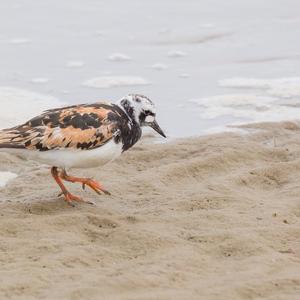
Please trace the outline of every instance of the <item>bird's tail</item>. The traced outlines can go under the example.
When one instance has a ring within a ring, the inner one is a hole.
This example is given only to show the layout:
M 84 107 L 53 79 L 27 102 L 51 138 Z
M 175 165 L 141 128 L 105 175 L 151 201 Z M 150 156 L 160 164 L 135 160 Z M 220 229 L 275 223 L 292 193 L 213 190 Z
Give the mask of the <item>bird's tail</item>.
M 20 132 L 14 128 L 10 128 L 12 129 L 5 129 L 0 131 L 0 149 L 9 148 L 21 149 L 24 148 L 24 138 L 21 134 L 20 136 Z

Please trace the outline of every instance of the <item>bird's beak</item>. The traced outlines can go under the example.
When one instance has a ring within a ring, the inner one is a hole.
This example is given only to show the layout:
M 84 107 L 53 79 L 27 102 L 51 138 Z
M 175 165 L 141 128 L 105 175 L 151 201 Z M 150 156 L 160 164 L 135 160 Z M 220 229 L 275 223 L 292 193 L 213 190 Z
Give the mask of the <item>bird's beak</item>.
M 148 125 L 152 128 L 158 133 L 162 136 L 166 138 L 166 136 L 163 131 L 158 124 L 156 120 L 153 121 L 153 122 Z

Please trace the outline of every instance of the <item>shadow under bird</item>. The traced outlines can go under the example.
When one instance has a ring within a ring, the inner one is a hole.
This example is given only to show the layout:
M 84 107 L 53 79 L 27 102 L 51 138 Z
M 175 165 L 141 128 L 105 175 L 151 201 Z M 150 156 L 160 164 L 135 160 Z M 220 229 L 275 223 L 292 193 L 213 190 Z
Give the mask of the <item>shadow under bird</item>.
M 135 94 L 131 94 L 119 100 L 116 104 L 104 102 L 97 102 L 93 104 L 83 104 L 48 110 L 36 117 L 21 125 L 0 131 L 0 150 L 10 153 L 51 166 L 51 174 L 59 186 L 66 201 L 71 204 L 75 201 L 91 203 L 69 192 L 62 181 L 82 184 L 82 187 L 88 186 L 99 194 L 103 193 L 110 194 L 99 182 L 89 178 L 81 178 L 67 175 L 66 168 L 85 168 L 101 166 L 115 159 L 135 144 L 142 137 L 142 127 L 147 126 L 151 127 L 162 136 L 166 137 L 156 120 L 156 111 L 154 103 L 146 96 Z

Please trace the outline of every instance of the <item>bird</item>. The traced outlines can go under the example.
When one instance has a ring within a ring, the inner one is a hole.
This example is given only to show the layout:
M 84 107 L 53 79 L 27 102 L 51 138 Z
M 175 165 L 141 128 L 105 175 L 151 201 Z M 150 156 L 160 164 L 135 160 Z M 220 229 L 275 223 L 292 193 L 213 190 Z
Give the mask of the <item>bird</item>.
M 63 181 L 81 184 L 83 189 L 87 186 L 99 194 L 110 194 L 101 183 L 91 178 L 82 178 L 69 175 L 66 170 L 73 168 L 86 168 L 102 166 L 114 160 L 137 143 L 142 136 L 142 128 L 148 126 L 166 139 L 166 135 L 156 120 L 156 108 L 153 102 L 148 97 L 138 94 L 129 94 L 116 102 L 99 101 L 91 104 L 81 104 L 46 110 L 41 114 L 20 125 L 10 128 L 0 130 L 0 151 L 10 153 L 29 160 L 33 160 L 50 166 L 53 178 L 60 188 L 65 201 L 72 206 L 77 202 L 93 203 L 71 193 L 65 186 Z

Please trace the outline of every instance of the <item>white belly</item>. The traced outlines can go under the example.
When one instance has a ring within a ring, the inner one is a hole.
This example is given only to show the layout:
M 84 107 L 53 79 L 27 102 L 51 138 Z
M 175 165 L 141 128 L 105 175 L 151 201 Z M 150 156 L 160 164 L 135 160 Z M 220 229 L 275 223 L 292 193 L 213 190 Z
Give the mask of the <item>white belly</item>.
M 3 151 L 17 155 L 27 159 L 37 161 L 41 163 L 53 166 L 64 168 L 88 168 L 100 166 L 105 164 L 115 159 L 122 154 L 122 143 L 117 144 L 112 140 L 101 147 L 91 150 L 85 150 L 61 149 L 45 151 L 28 150 L 18 149 L 0 149 Z

